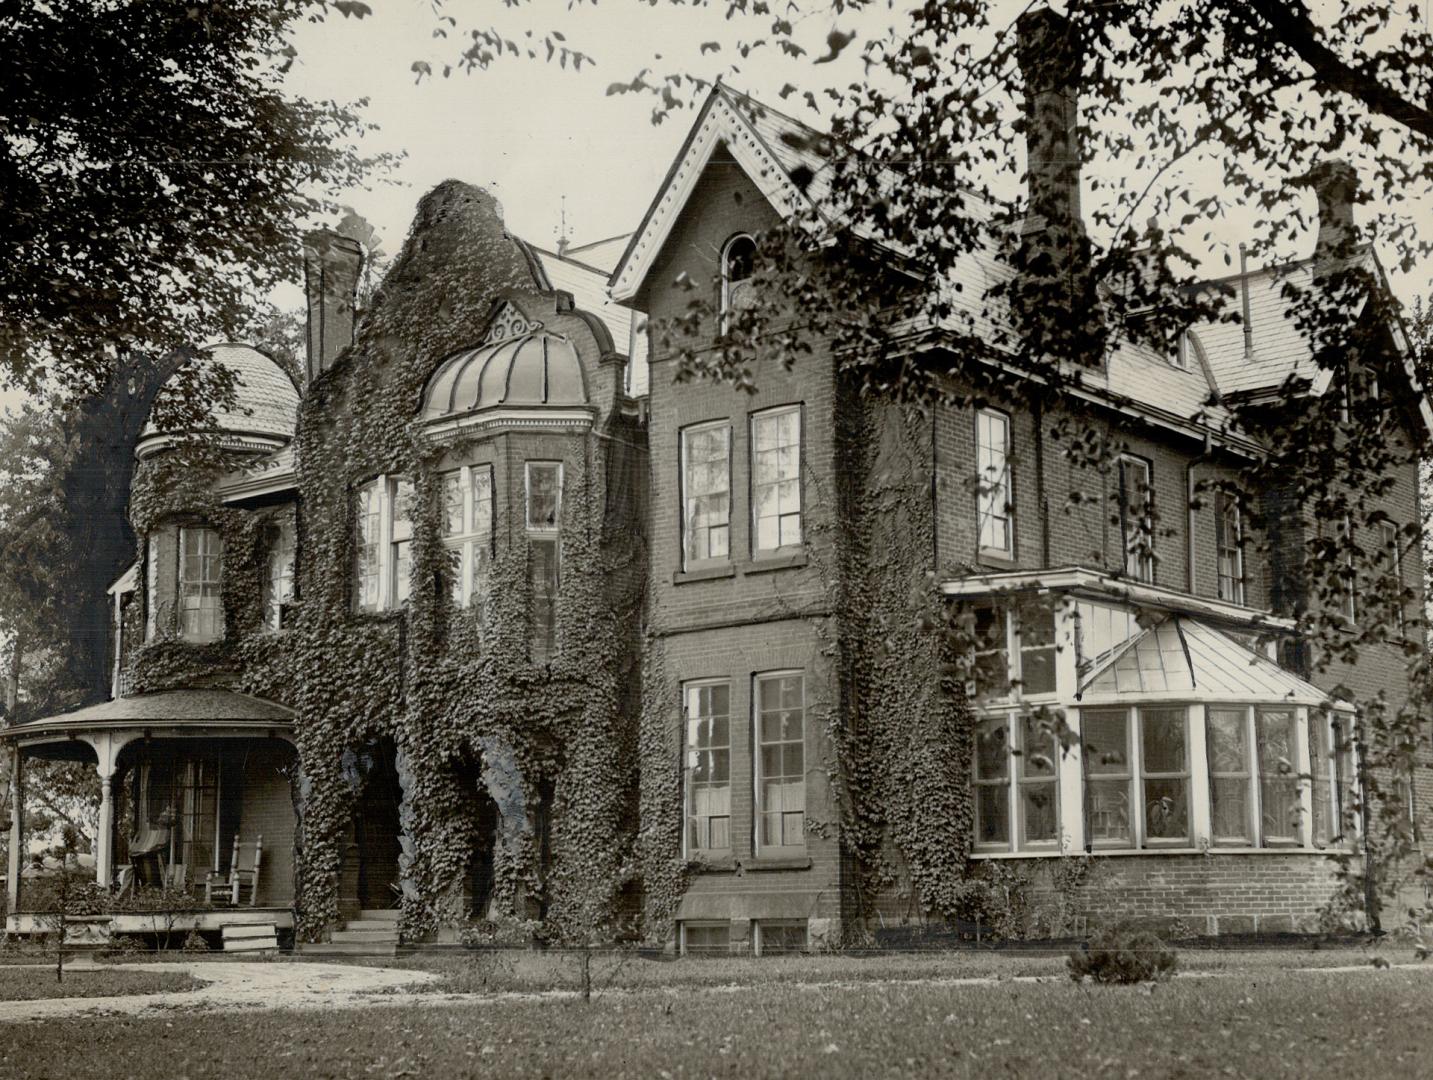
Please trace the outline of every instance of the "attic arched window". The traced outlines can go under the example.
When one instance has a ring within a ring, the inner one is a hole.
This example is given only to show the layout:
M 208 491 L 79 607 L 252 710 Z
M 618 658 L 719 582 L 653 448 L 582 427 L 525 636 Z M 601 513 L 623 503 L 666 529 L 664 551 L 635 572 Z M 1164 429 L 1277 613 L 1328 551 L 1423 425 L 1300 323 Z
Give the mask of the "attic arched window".
M 754 239 L 749 234 L 738 234 L 730 239 L 723 248 L 721 259 L 721 312 L 723 333 L 727 328 L 729 315 L 750 305 L 749 292 L 755 264 L 756 246 Z

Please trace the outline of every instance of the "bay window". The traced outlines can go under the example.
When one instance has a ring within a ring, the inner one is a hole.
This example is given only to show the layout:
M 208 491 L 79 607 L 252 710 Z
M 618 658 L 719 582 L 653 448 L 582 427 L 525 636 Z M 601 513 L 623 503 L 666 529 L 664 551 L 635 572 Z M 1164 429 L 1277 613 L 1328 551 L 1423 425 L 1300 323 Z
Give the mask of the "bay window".
M 398 608 L 407 602 L 411 589 L 412 514 L 413 486 L 410 481 L 393 477 L 381 476 L 357 488 L 354 494 L 354 607 L 360 611 L 373 612 Z
M 465 466 L 445 473 L 441 477 L 443 505 L 443 540 L 448 561 L 452 603 L 457 607 L 476 606 L 481 612 L 487 601 L 494 543 L 493 474 L 491 465 Z
M 1093 847 L 1135 847 L 1184 846 L 1192 842 L 1190 819 L 1190 780 L 1186 707 L 1099 708 L 1082 710 L 1081 716 L 1086 792 L 1086 840 Z
M 799 546 L 802 541 L 801 442 L 801 406 L 790 406 L 754 414 L 751 419 L 753 554 L 766 553 Z
M 725 421 L 700 425 L 683 430 L 680 443 L 683 527 L 683 567 L 728 560 L 730 556 L 730 523 L 731 501 L 730 460 L 731 425 Z
M 1051 717 L 1043 712 L 1010 712 L 982 719 L 976 733 L 976 850 L 1006 850 L 1055 849 L 1059 841 L 1058 782 L 1059 747 Z
M 757 841 L 759 851 L 804 848 L 805 799 L 804 732 L 804 677 L 800 672 L 764 674 L 755 680 L 757 751 L 756 759 Z
M 731 794 L 730 684 L 722 682 L 687 685 L 684 691 L 686 774 L 686 846 L 688 854 L 731 850 Z

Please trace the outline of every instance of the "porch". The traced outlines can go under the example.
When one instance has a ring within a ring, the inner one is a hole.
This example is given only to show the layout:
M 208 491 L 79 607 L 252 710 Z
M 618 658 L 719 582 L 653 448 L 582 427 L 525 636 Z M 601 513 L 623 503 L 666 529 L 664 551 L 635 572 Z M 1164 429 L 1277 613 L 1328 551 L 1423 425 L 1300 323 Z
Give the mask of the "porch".
M 293 926 L 296 754 L 292 741 L 293 713 L 276 703 L 225 690 L 177 690 L 131 696 L 0 731 L 12 763 L 13 807 L 6 886 L 8 903 L 7 933 L 32 932 L 43 909 L 52 907 L 42 870 L 26 866 L 25 763 L 38 757 L 92 762 L 99 780 L 100 802 L 94 846 L 94 880 L 112 896 L 113 911 L 93 918 L 112 933 L 153 933 L 157 918 L 171 930 L 212 930 L 256 916 L 283 929 Z M 231 883 L 237 877 L 245 887 L 236 908 Z M 136 899 L 147 894 L 131 913 L 124 910 L 126 897 Z M 164 914 L 149 910 L 157 896 L 163 899 Z

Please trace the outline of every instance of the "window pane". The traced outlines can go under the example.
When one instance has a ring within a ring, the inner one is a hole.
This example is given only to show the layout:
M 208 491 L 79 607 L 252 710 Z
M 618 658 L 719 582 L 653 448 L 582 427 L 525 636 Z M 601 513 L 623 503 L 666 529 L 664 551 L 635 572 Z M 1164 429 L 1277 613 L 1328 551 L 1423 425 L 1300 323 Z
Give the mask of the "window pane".
M 1143 771 L 1148 774 L 1161 774 L 1180 773 L 1185 771 L 1185 709 L 1140 709 L 1142 726 L 1143 760 Z
M 271 539 L 267 561 L 264 592 L 264 620 L 266 628 L 276 630 L 281 628 L 283 607 L 293 600 L 294 561 L 295 557 L 295 538 L 293 522 L 285 516 L 276 520 L 276 527 Z
M 392 482 L 392 541 L 398 542 L 412 539 L 412 524 L 414 489 L 411 481 L 399 479 Z
M 1022 718 L 1021 761 L 1021 774 L 1027 778 L 1055 777 L 1058 751 L 1057 740 L 1050 721 L 1033 715 L 1027 715 Z
M 1008 722 L 1003 716 L 981 722 L 976 733 L 976 778 L 981 779 L 992 779 L 1003 778 L 1009 775 L 1010 750 L 1008 736 Z
M 978 784 L 976 788 L 976 839 L 978 844 L 999 844 L 1008 845 L 1010 839 L 1009 822 L 1009 788 L 1003 784 L 998 785 Z
M 1224 840 L 1250 840 L 1249 821 L 1249 783 L 1248 779 L 1215 777 L 1211 779 L 1212 823 L 1214 838 Z
M 683 923 L 683 940 L 685 951 L 694 956 L 708 955 L 715 956 L 726 955 L 729 951 L 730 924 L 724 924 L 703 926 Z
M 559 558 L 557 540 L 534 539 L 530 541 L 530 561 L 532 609 L 532 655 L 535 662 L 544 663 L 551 657 L 555 647 L 555 626 L 556 604 L 559 592 Z
M 804 762 L 804 681 L 800 675 L 764 678 L 757 681 L 758 787 L 761 844 L 799 847 L 804 844 L 805 775 Z
M 222 540 L 216 530 L 200 527 L 185 527 L 180 530 L 179 605 L 179 630 L 182 637 L 190 641 L 205 642 L 217 640 L 223 636 L 223 624 L 220 586 L 222 574 Z
M 1008 553 L 1011 549 L 1010 522 L 1009 435 L 1008 420 L 1003 414 L 982 411 L 977 414 L 977 508 L 979 543 L 982 549 Z
M 770 550 L 799 543 L 801 535 L 800 446 L 800 409 L 789 409 L 780 412 L 756 414 L 752 419 L 753 469 L 752 493 L 755 545 L 758 550 Z
M 687 830 L 689 851 L 730 848 L 730 725 L 728 711 L 729 689 L 725 684 L 688 687 L 685 694 L 687 761 Z
M 1300 811 L 1296 762 L 1296 713 L 1291 709 L 1258 709 L 1255 718 L 1255 732 L 1260 774 L 1261 829 L 1265 841 L 1275 840 L 1292 841 L 1298 839 Z
M 1087 710 L 1082 713 L 1083 746 L 1086 759 L 1086 771 L 1092 775 L 1128 775 L 1130 771 L 1128 743 L 1128 712 L 1121 710 Z
M 443 514 L 442 530 L 446 537 L 455 537 L 464 533 L 464 505 L 461 470 L 455 470 L 443 474 L 441 479 Z
M 730 488 L 729 465 L 730 427 L 723 426 L 683 432 L 683 481 L 685 516 L 684 554 L 688 561 L 728 557 L 727 544 L 730 508 Z
M 1147 779 L 1144 783 L 1145 809 L 1145 830 L 1147 838 L 1165 840 L 1187 838 L 1189 834 L 1188 805 L 1188 782 L 1184 779 Z
M 1046 782 L 1037 784 L 1021 784 L 1021 791 L 1024 838 L 1027 843 L 1050 842 L 1057 839 L 1057 787 L 1055 783 Z
M 355 493 L 355 604 L 363 610 L 376 610 L 379 604 L 381 507 L 379 483 L 375 481 L 365 485 Z
M 1092 841 L 1119 841 L 1132 844 L 1129 807 L 1129 781 L 1091 780 L 1087 785 L 1090 837 Z
M 1211 807 L 1213 835 L 1216 840 L 1251 841 L 1250 816 L 1250 765 L 1247 733 L 1248 719 L 1247 710 L 1243 708 L 1221 709 L 1211 707 L 1208 712 L 1207 741 L 1211 779 Z
M 551 530 L 559 528 L 561 473 L 558 463 L 545 463 L 529 462 L 527 466 L 527 525 L 528 529 Z

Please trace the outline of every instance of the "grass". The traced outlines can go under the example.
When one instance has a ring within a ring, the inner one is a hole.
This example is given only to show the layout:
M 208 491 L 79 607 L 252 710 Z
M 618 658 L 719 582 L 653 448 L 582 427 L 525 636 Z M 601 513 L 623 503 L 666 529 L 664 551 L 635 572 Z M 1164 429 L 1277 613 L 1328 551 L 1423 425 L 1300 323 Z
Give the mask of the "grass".
M 748 958 L 688 959 L 676 962 L 626 955 L 594 954 L 590 965 L 594 989 L 642 990 L 707 987 L 892 981 L 951 980 L 976 978 L 1066 977 L 1066 949 L 1037 950 L 1024 948 L 1007 950 L 965 950 L 918 954 L 849 954 Z M 534 992 L 578 989 L 582 983 L 580 957 L 575 953 L 522 950 L 479 950 L 457 954 L 429 954 L 394 960 L 354 959 L 358 963 L 433 971 L 443 977 L 438 982 L 418 988 L 417 992 Z M 1369 965 L 1375 955 L 1399 964 L 1414 959 L 1411 947 L 1386 945 L 1380 948 L 1288 949 L 1245 951 L 1184 949 L 1179 952 L 1179 970 L 1218 973 Z
M 592 1002 L 499 999 L 443 1005 L 412 1002 L 365 1011 L 271 1012 L 147 1019 L 65 1020 L 9 1027 L 0 1041 L 0 1076 L 17 1077 L 143 1076 L 150 1080 L 184 1077 L 360 1076 L 639 1077 L 822 1075 L 828 1077 L 1059 1075 L 1063 1078 L 1221 1075 L 1270 1078 L 1322 1075 L 1387 1080 L 1428 1075 L 1428 1046 L 1433 1046 L 1432 973 L 1371 969 L 1353 974 L 1264 971 L 1217 979 L 1178 979 L 1155 989 L 1080 986 L 1067 980 L 991 985 L 802 986 L 780 983 L 734 991 L 708 989 L 603 995 Z
M 102 970 L 84 969 L 66 971 L 63 981 L 57 982 L 52 969 L 26 968 L 9 965 L 0 967 L 0 1002 L 58 998 L 86 998 L 161 993 L 193 990 L 205 984 L 201 981 L 183 973 L 167 972 Z

